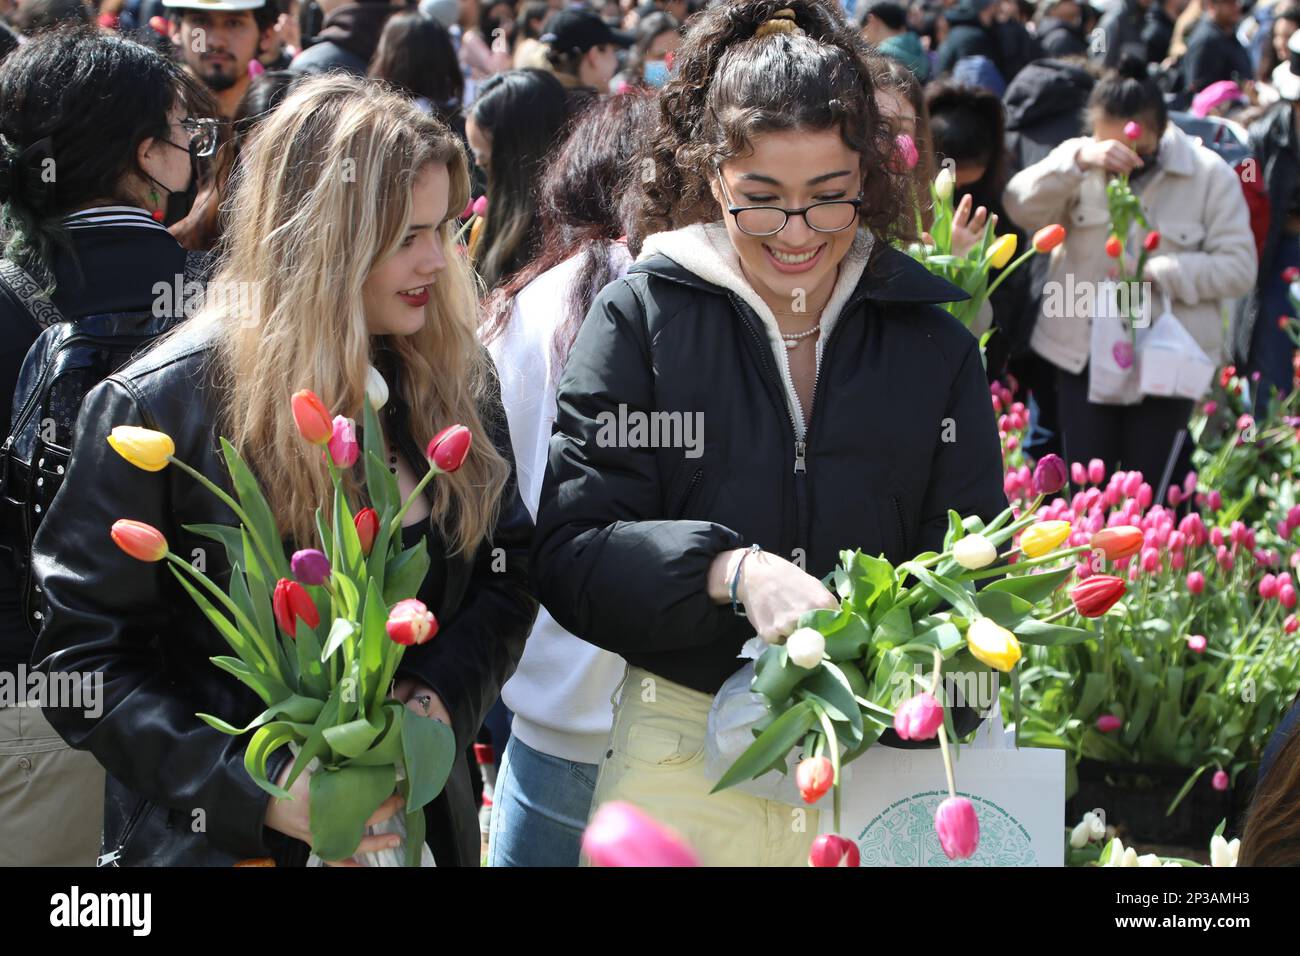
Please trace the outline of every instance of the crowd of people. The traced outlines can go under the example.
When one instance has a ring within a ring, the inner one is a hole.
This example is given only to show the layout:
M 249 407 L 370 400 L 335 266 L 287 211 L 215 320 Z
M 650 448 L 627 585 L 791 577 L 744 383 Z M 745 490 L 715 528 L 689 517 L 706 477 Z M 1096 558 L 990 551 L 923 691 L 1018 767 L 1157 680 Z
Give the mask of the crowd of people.
M 1101 379 L 1090 315 L 1048 307 L 1051 286 L 1113 280 L 1107 179 L 1125 175 L 1160 239 L 1140 277 L 1188 333 L 1187 351 L 1253 371 L 1260 407 L 1294 387 L 1285 272 L 1300 263 L 1300 6 L 1276 0 L 1119 0 L 1103 10 L 1079 0 L 624 0 L 570 5 L 558 0 L 314 0 L 0 0 L 0 393 L 9 430 L 0 466 L 0 671 L 96 686 L 96 706 L 0 704 L 0 864 L 220 865 L 257 857 L 300 866 L 310 850 L 308 773 L 293 785 L 294 800 L 269 799 L 244 770 L 245 738 L 222 736 L 194 716 L 261 710 L 244 686 L 209 663 L 225 642 L 168 573 L 104 546 L 113 520 L 128 516 L 158 527 L 181 555 L 205 545 L 192 527 L 234 518 L 175 469 L 142 474 L 105 441 L 113 426 L 140 425 L 172 435 L 180 456 L 217 484 L 227 481 L 216 438 L 227 437 L 261 477 L 284 540 L 308 547 L 329 476 L 298 443 L 287 396 L 302 387 L 358 421 L 369 381 L 384 382 L 383 445 L 404 496 L 429 468 L 417 443 L 452 421 L 475 435 L 467 465 L 429 487 L 401 533 L 433 558 L 419 596 L 442 623 L 437 639 L 407 652 L 393 695 L 451 727 L 464 753 L 427 815 L 427 841 L 439 865 L 577 866 L 585 822 L 601 803 L 627 799 L 678 830 L 710 865 L 802 865 L 818 827 L 791 828 L 788 808 L 737 789 L 714 795 L 704 763 L 707 712 L 748 637 L 781 642 L 807 610 L 837 605 L 822 579 L 847 547 L 902 560 L 941 546 L 950 510 L 989 519 L 1005 507 L 1002 454 L 988 382 L 1014 377 L 1034 414 L 1030 451 L 1166 477 L 1187 472 L 1193 398 L 1143 395 Z M 988 226 L 1022 237 L 1061 222 L 1066 241 L 1001 285 L 970 330 L 939 306 L 961 294 L 905 252 L 932 224 L 931 183 L 942 168 L 953 176 L 953 249 L 970 250 Z M 699 441 L 658 447 L 606 434 L 629 414 L 701 416 Z M 159 299 L 159 286 L 223 290 L 219 295 Z M 267 775 L 284 781 L 290 755 L 275 754 Z M 898 162 L 900 135 L 916 147 L 915 165 Z M 367 835 L 360 853 L 392 843 Z

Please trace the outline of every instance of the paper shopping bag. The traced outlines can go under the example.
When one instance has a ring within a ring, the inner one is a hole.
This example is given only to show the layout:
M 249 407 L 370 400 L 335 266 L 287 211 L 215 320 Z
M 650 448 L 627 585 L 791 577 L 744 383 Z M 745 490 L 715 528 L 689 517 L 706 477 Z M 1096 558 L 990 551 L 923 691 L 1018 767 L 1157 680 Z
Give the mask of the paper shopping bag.
M 943 851 L 933 825 L 937 806 L 949 796 L 940 750 L 901 750 L 875 746 L 853 763 L 853 777 L 843 786 L 840 835 L 856 841 L 863 866 L 1064 866 L 1065 751 L 1034 748 L 980 749 L 968 744 L 953 753 L 957 794 L 972 800 L 979 821 L 980 837 L 977 852 L 968 860 L 950 861 Z M 824 808 L 820 815 L 822 832 L 832 832 L 834 816 Z
M 1139 384 L 1142 395 L 1173 396 L 1198 400 L 1209 390 L 1215 369 L 1214 364 L 1172 312 L 1166 299 L 1164 311 L 1143 343 L 1139 360 L 1140 370 Z

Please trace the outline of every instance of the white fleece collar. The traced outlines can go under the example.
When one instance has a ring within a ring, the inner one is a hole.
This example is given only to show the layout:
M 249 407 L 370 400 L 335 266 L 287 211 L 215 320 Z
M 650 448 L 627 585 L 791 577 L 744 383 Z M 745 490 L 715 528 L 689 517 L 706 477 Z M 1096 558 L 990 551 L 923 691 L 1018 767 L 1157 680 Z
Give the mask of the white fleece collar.
M 791 379 L 787 352 L 774 314 L 744 277 L 737 254 L 730 241 L 724 221 L 691 225 L 677 230 L 650 235 L 644 242 L 638 261 L 655 254 L 662 254 L 707 282 L 734 292 L 752 308 L 762 321 L 781 376 L 791 417 L 797 436 L 802 440 L 807 428 L 805 415 Z M 859 229 L 852 245 L 842 261 L 835 286 L 820 319 L 821 333 L 818 338 L 816 356 L 818 371 L 822 360 L 823 350 L 846 302 L 856 288 L 866 267 L 874 239 L 867 231 Z

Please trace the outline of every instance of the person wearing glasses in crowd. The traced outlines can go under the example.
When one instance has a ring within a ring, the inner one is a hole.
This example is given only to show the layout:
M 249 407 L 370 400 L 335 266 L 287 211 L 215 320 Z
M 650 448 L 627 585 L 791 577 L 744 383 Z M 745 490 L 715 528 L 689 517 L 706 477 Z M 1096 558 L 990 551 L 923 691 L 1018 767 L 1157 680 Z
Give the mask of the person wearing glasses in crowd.
M 249 63 L 274 44 L 275 27 L 279 14 L 278 7 L 263 0 L 161 0 L 169 14 L 171 39 L 187 71 L 208 88 L 217 105 L 217 116 L 225 120 L 232 120 L 250 81 Z
M 629 662 L 591 805 L 627 800 L 682 833 L 706 865 L 803 865 L 818 829 L 814 808 L 803 831 L 791 826 L 791 807 L 731 789 L 714 795 L 704 759 L 707 715 L 714 695 L 740 665 L 737 656 L 750 638 L 784 643 L 805 611 L 838 605 L 820 579 L 836 567 L 840 550 L 857 548 L 898 562 L 926 549 L 940 550 L 950 509 L 989 520 L 1005 506 L 1000 447 L 976 340 L 937 304 L 963 295 L 891 245 L 901 229 L 905 170 L 874 98 L 869 48 L 826 0 L 737 0 L 701 12 L 679 52 L 650 137 L 653 174 L 636 177 L 644 198 L 635 238 L 648 234 L 629 273 L 604 287 L 586 316 L 560 380 L 532 564 L 539 595 L 559 626 Z M 961 708 L 954 717 L 960 734 L 975 728 L 974 712 Z
M 8 236 L 0 278 L 0 415 L 8 434 L 16 381 L 28 350 L 50 318 L 34 315 L 21 291 L 52 290 L 50 300 L 65 320 L 112 313 L 151 312 L 157 299 L 156 284 L 172 287 L 177 276 L 187 274 L 187 253 L 165 227 L 193 195 L 192 155 L 212 148 L 213 126 L 187 119 L 205 108 L 206 92 L 192 76 L 154 50 L 120 36 L 84 28 L 38 34 L 0 63 L 0 232 Z M 4 705 L 0 715 L 0 865 L 93 865 L 99 848 L 105 773 L 90 754 L 70 749 L 49 725 L 38 706 L 15 707 Z M 13 555 L 31 545 L 8 505 L 0 513 L 0 679 L 29 667 L 36 635 L 22 608 L 21 578 Z M 49 438 L 66 447 L 71 437 L 61 432 Z M 55 182 L 42 174 L 57 168 Z

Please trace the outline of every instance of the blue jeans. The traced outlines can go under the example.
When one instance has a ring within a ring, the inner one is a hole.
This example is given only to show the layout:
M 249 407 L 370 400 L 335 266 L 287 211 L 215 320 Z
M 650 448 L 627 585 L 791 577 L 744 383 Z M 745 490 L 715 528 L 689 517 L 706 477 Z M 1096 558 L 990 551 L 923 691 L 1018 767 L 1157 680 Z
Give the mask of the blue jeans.
M 598 765 L 574 762 L 539 752 L 522 743 L 517 736 L 511 736 L 501 763 L 494 799 L 489 838 L 488 865 L 495 867 L 576 867 L 579 862 L 581 838 L 587 822 L 598 771 Z

